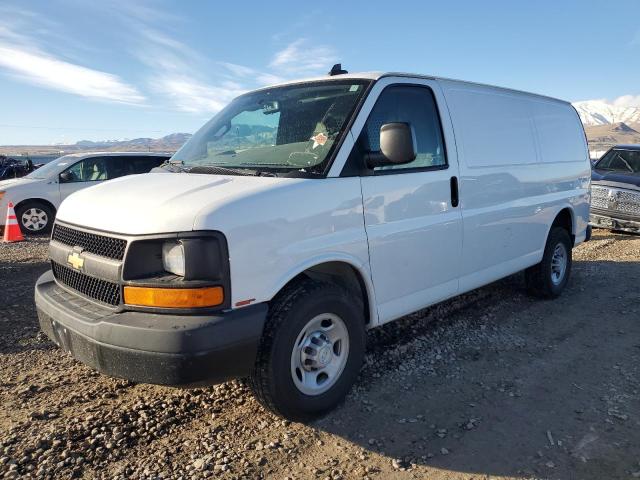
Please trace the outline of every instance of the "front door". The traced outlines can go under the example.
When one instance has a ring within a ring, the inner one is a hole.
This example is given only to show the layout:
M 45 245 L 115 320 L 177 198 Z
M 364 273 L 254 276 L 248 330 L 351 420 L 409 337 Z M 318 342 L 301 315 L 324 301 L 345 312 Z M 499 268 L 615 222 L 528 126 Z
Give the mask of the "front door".
M 78 190 L 90 187 L 108 179 L 107 158 L 103 157 L 88 157 L 76 163 L 60 174 L 59 182 L 60 194 L 60 201 L 62 201 L 68 196 Z
M 450 122 L 446 109 L 438 109 L 437 99 L 442 100 L 436 83 L 426 80 L 418 84 L 392 84 L 382 90 L 358 138 L 354 151 L 379 151 L 379 132 L 382 125 L 392 122 L 407 122 L 413 128 L 417 146 L 417 158 L 410 164 L 378 167 L 361 178 L 365 225 L 369 243 L 370 261 L 380 322 L 388 321 L 457 294 L 462 244 L 462 224 L 461 213 L 455 198 L 458 164 L 452 139 L 445 145 L 441 117 Z M 446 123 L 445 133 L 452 135 L 450 123 Z

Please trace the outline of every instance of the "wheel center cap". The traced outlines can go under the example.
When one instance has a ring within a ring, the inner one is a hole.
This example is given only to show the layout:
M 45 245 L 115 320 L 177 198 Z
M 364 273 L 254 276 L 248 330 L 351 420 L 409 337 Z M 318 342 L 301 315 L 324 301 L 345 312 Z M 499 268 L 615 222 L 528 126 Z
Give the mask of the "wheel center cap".
M 318 363 L 324 367 L 330 363 L 332 354 L 331 347 L 329 346 L 324 346 L 319 350 L 318 355 Z

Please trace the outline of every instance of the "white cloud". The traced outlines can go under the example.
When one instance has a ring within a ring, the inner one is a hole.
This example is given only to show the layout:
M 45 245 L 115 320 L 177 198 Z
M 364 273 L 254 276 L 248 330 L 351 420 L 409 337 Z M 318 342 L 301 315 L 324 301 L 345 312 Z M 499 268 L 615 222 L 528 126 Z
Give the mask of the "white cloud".
M 256 79 L 259 85 L 271 85 L 285 82 L 287 80 L 280 76 L 267 73 L 262 73 L 257 76 Z
M 219 111 L 232 99 L 244 92 L 244 89 L 233 83 L 226 83 L 216 86 L 214 86 L 199 82 L 187 76 L 162 76 L 150 82 L 155 91 L 169 98 L 176 107 L 183 111 L 193 113 L 209 113 Z
M 617 107 L 640 107 L 640 95 L 624 95 L 612 100 L 611 104 Z
M 111 26 L 119 31 L 125 51 L 140 62 L 146 82 L 140 87 L 129 84 L 115 74 L 88 68 L 82 58 L 77 58 L 78 50 L 86 50 L 86 46 L 78 45 L 73 36 L 58 34 L 66 28 L 27 10 L 17 9 L 8 10 L 0 4 L 0 68 L 29 83 L 89 98 L 130 104 L 163 103 L 170 105 L 177 110 L 205 115 L 217 112 L 235 97 L 253 88 L 282 82 L 297 77 L 325 73 L 336 58 L 331 47 L 300 38 L 291 42 L 260 65 L 255 67 L 210 59 L 196 48 L 184 43 L 178 32 L 189 26 L 185 17 L 166 13 L 154 3 L 105 0 L 85 7 L 95 9 L 92 13 L 116 24 Z M 145 88 L 144 95 L 139 89 Z
M 247 77 L 256 75 L 258 73 L 255 69 L 246 66 L 233 63 L 225 62 L 219 62 L 219 64 L 227 69 L 232 73 L 237 76 L 242 77 Z
M 233 73 L 233 77 L 205 78 L 201 72 L 206 71 L 207 60 L 188 46 L 140 19 L 140 24 L 133 24 L 133 31 L 137 32 L 138 36 L 131 53 L 149 67 L 147 83 L 152 91 L 169 101 L 176 110 L 198 114 L 209 114 L 219 111 L 231 100 L 247 89 L 233 79 L 242 76 L 246 76 L 253 73 L 252 69 L 233 64 L 222 64 Z
M 57 24 L 49 20 L 41 18 L 32 12 L 14 7 L 0 6 L 0 68 L 19 80 L 42 87 L 89 98 L 122 103 L 139 104 L 145 100 L 144 96 L 134 87 L 126 83 L 116 75 L 93 69 L 64 59 L 40 48 L 40 44 L 59 38 Z
M 0 42 L 0 66 L 8 70 L 27 82 L 47 88 L 61 91 L 85 97 L 117 102 L 135 104 L 142 103 L 145 99 L 136 88 L 125 83 L 117 76 L 64 61 L 40 51 L 30 51 L 22 47 Z
M 270 63 L 270 67 L 280 72 L 287 74 L 302 74 L 317 73 L 327 71 L 336 60 L 336 54 L 332 48 L 324 45 L 316 45 L 312 44 L 306 39 L 299 39 L 292 42 L 283 49 L 276 53 Z

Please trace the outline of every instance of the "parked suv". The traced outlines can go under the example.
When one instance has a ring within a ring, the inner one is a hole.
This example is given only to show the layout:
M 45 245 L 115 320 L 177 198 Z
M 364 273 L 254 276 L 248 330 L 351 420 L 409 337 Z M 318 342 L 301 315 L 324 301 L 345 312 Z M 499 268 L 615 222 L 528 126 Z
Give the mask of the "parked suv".
M 590 221 L 593 226 L 597 227 L 636 233 L 640 233 L 640 145 L 619 145 L 611 149 L 594 165 L 592 175 L 592 199 Z
M 4 226 L 8 202 L 14 203 L 17 219 L 23 232 L 35 234 L 50 232 L 59 204 L 71 193 L 100 183 L 104 181 L 127 175 L 145 173 L 158 166 L 170 158 L 170 154 L 130 152 L 99 152 L 95 153 L 73 154 L 64 156 L 52 161 L 23 177 L 0 181 L 0 227 Z
M 284 417 L 304 420 L 331 409 L 345 396 L 358 374 L 365 351 L 366 330 L 524 269 L 529 290 L 544 297 L 558 297 L 569 280 L 572 248 L 585 240 L 589 214 L 590 163 L 582 124 L 570 103 L 523 92 L 426 76 L 375 74 L 341 74 L 261 89 L 240 96 L 199 130 L 158 173 L 119 179 L 72 195 L 61 205 L 49 248 L 53 268 L 38 280 L 35 292 L 41 329 L 55 342 L 81 361 L 105 373 L 141 382 L 170 385 L 203 385 L 246 376 L 259 401 Z

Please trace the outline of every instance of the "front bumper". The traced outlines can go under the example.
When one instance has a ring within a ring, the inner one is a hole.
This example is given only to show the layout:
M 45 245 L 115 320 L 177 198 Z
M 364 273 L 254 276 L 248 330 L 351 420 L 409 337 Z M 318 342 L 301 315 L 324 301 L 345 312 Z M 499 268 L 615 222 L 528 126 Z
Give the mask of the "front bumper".
M 180 386 L 209 385 L 248 375 L 253 367 L 267 312 L 267 304 L 259 304 L 232 311 L 205 316 L 157 314 L 129 311 L 116 313 L 76 294 L 70 293 L 56 284 L 52 272 L 48 271 L 38 279 L 35 289 L 35 300 L 41 329 L 51 340 L 78 360 L 105 374 L 128 379 L 136 382 Z
M 593 227 L 624 231 L 634 233 L 640 233 L 640 221 L 626 219 L 616 218 L 606 215 L 591 213 L 590 216 L 590 223 Z

